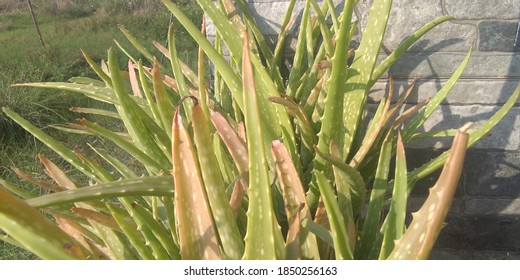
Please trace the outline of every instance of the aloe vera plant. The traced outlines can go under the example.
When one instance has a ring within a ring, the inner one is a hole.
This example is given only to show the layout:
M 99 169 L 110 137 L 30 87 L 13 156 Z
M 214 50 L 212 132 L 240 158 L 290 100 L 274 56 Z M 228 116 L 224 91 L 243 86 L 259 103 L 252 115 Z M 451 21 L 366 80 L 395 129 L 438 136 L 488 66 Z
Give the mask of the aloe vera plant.
M 138 162 L 138 167 L 127 165 L 118 154 L 89 145 L 96 157 L 92 158 L 70 149 L 8 108 L 3 108 L 4 113 L 49 147 L 88 178 L 89 185 L 79 185 L 58 166 L 43 156 L 39 157 L 52 182 L 41 181 L 15 168 L 20 177 L 46 190 L 46 194 L 37 196 L 19 187 L 16 182 L 0 181 L 0 239 L 25 248 L 46 259 L 427 259 L 449 208 L 462 168 L 465 151 L 494 127 L 512 107 L 520 94 L 520 85 L 499 111 L 478 128 L 463 127 L 456 132 L 451 149 L 414 170 L 408 171 L 404 145 L 422 137 L 418 130 L 447 95 L 468 64 L 471 52 L 436 96 L 402 112 L 402 108 L 413 89 L 413 84 L 392 103 L 392 81 L 374 116 L 366 120 L 367 95 L 373 85 L 410 46 L 437 25 L 452 18 L 445 15 L 423 26 L 379 64 L 378 59 L 392 0 L 375 0 L 358 49 L 348 51 L 357 25 L 352 16 L 357 1 L 345 0 L 342 12 L 338 15 L 330 0 L 319 6 L 315 0 L 306 0 L 290 75 L 282 74 L 282 51 L 292 20 L 295 0 L 289 6 L 275 50 L 270 49 L 243 2 L 238 0 L 239 14 L 231 1 L 196 1 L 217 29 L 215 43 L 210 43 L 202 30 L 195 26 L 173 2 L 164 0 L 165 5 L 199 45 L 198 69 L 192 69 L 177 56 L 172 25 L 169 30 L 168 47 L 154 43 L 168 60 L 163 66 L 122 26 L 123 33 L 147 61 L 141 61 L 129 56 L 128 69 L 120 70 L 115 49 L 109 50 L 107 63 L 96 64 L 84 51 L 85 58 L 100 79 L 78 78 L 62 83 L 35 83 L 14 85 L 68 90 L 113 105 L 113 111 L 90 108 L 74 108 L 78 112 L 107 117 L 124 126 L 124 131 L 113 131 L 83 118 L 68 127 L 67 132 L 92 134 L 112 142 Z M 407 198 L 416 182 L 442 167 L 443 171 L 426 201 L 407 227 L 405 220 Z M 206 58 L 214 65 L 214 81 L 206 81 L 204 62 Z M 117 43 L 122 53 L 130 53 Z M 227 48 L 229 56 L 226 60 L 223 48 Z M 389 168 L 395 157 L 395 170 Z

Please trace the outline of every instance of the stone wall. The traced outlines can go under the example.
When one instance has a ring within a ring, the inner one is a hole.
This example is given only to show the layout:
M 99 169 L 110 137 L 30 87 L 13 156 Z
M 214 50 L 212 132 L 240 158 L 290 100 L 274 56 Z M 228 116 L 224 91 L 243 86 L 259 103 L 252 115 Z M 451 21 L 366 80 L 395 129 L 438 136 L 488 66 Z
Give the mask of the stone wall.
M 393 50 L 407 36 L 426 23 L 441 15 L 454 15 L 456 19 L 438 26 L 427 36 L 415 44 L 401 60 L 390 69 L 389 74 L 394 77 L 401 90 L 409 84 L 411 78 L 420 78 L 410 103 L 417 102 L 435 94 L 452 74 L 472 46 L 473 54 L 467 69 L 439 110 L 425 126 L 424 130 L 450 128 L 456 128 L 470 121 L 477 125 L 490 116 L 504 103 L 520 81 L 520 40 L 517 29 L 520 18 L 520 0 L 395 0 L 384 44 L 384 53 Z M 520 109 L 517 104 L 502 122 L 482 141 L 469 151 L 460 185 L 445 228 L 441 234 L 432 258 L 449 259 L 520 259 Z M 288 0 L 249 0 L 248 4 L 263 30 L 273 41 L 279 31 L 279 26 L 288 5 Z M 423 163 L 447 144 L 442 142 L 416 144 L 409 149 L 409 162 L 416 165 Z M 427 188 L 432 185 L 434 179 L 427 179 L 416 187 L 410 202 L 410 210 L 417 209 L 427 194 Z M 376 84 L 369 98 L 374 104 L 381 97 L 387 85 L 386 77 Z M 361 18 L 362 27 L 366 19 L 372 0 L 360 0 L 357 13 Z M 303 0 L 295 6 L 301 9 Z

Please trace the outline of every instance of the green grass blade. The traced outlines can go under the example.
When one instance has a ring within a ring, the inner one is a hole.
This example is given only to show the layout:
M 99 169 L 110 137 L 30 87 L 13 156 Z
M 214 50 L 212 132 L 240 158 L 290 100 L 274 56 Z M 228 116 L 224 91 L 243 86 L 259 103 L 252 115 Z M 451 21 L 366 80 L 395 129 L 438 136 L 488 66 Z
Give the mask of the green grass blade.
M 34 207 L 39 208 L 82 201 L 97 200 L 105 198 L 111 198 L 123 196 L 173 196 L 173 190 L 171 186 L 173 182 L 170 176 L 156 176 L 158 177 L 135 178 L 116 181 L 115 182 L 103 183 L 97 185 L 79 188 L 74 190 L 69 190 L 42 196 L 26 200 L 28 204 Z
M 56 225 L 51 222 L 38 211 L 25 203 L 4 189 L 0 187 L 0 228 L 20 244 L 43 259 L 82 259 L 86 258 L 80 245 L 72 238 L 64 232 Z
M 50 148 L 80 171 L 96 181 L 100 179 L 95 175 L 95 174 L 74 152 L 64 145 L 29 122 L 13 111 L 8 108 L 3 108 L 4 113 L 16 122 L 43 143 Z

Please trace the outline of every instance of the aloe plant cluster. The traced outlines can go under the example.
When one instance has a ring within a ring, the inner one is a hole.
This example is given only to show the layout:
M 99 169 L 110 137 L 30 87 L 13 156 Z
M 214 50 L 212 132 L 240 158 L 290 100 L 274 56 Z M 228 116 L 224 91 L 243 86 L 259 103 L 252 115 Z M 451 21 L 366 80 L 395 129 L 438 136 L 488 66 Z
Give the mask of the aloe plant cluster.
M 215 43 L 210 43 L 203 30 L 192 23 L 173 2 L 164 0 L 165 5 L 199 45 L 198 68 L 193 70 L 178 58 L 172 25 L 169 30 L 168 47 L 154 43 L 168 60 L 162 65 L 122 26 L 122 32 L 146 60 L 137 60 L 118 43 L 119 50 L 109 49 L 107 62 L 96 63 L 84 52 L 85 58 L 100 79 L 76 78 L 66 83 L 36 83 L 17 85 L 68 90 L 111 105 L 114 111 L 91 108 L 75 108 L 78 112 L 105 117 L 124 125 L 124 131 L 113 131 L 83 117 L 67 128 L 67 132 L 92 134 L 111 141 L 140 163 L 138 168 L 124 163 L 121 156 L 91 145 L 95 158 L 70 149 L 7 108 L 3 112 L 52 149 L 88 178 L 88 185 L 80 185 L 63 170 L 43 155 L 39 158 L 52 182 L 42 181 L 15 168 L 20 177 L 45 189 L 47 194 L 37 196 L 10 182 L 0 182 L 0 238 L 29 250 L 46 259 L 427 259 L 438 234 L 456 189 L 466 149 L 490 131 L 515 103 L 520 93 L 520 86 L 494 116 L 478 128 L 465 127 L 440 133 L 418 133 L 419 129 L 447 95 L 467 65 L 471 52 L 435 97 L 402 111 L 404 105 L 413 88 L 413 83 L 402 94 L 393 91 L 391 78 L 388 93 L 381 101 L 374 116 L 367 114 L 367 95 L 373 85 L 410 46 L 437 25 L 451 19 L 448 15 L 437 18 L 415 32 L 385 59 L 377 63 L 392 1 L 375 0 L 359 48 L 349 48 L 358 22 L 353 20 L 353 10 L 358 1 L 345 0 L 341 13 L 337 14 L 332 1 L 326 0 L 320 5 L 314 0 L 306 0 L 299 27 L 297 44 L 288 76 L 282 74 L 282 64 L 284 45 L 294 19 L 294 0 L 290 2 L 275 49 L 270 48 L 243 1 L 197 1 L 216 29 Z M 451 149 L 414 170 L 407 170 L 404 144 L 436 135 L 455 136 Z M 408 226 L 405 222 L 407 198 L 416 182 L 444 165 L 443 170 L 429 197 Z M 120 69 L 115 51 L 124 52 L 129 57 L 127 70 Z M 207 58 L 214 65 L 214 79 L 207 82 L 204 62 Z

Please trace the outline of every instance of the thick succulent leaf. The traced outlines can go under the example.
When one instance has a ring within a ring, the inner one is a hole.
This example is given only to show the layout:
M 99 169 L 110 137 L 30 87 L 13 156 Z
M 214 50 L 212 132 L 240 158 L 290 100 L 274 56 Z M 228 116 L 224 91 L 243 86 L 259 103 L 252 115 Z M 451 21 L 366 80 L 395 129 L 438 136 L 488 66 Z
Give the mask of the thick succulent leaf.
M 406 143 L 417 130 L 431 115 L 435 111 L 451 90 L 462 74 L 468 64 L 471 56 L 472 50 L 470 50 L 455 72 L 441 89 L 432 99 L 426 106 L 423 110 L 418 113 L 403 129 L 403 141 Z
M 472 146 L 483 137 L 489 133 L 505 116 L 511 109 L 520 97 L 520 83 L 515 90 L 506 102 L 496 113 L 477 129 L 473 130 L 469 133 L 468 148 Z M 450 151 L 446 151 L 441 155 L 420 167 L 410 172 L 409 177 L 410 186 L 408 187 L 410 192 L 413 188 L 414 184 L 419 180 L 427 176 L 432 173 L 436 170 L 443 166 L 444 163 L 448 157 Z
M 171 139 L 171 132 L 169 128 L 172 127 L 172 121 L 174 112 L 173 109 L 174 104 L 171 103 L 163 81 L 161 73 L 159 68 L 157 59 L 154 59 L 154 66 L 152 71 L 153 83 L 154 94 L 159 115 L 162 122 L 162 126 L 168 133 L 169 138 Z
M 371 88 L 373 85 L 406 51 L 407 49 L 421 38 L 427 33 L 439 24 L 455 18 L 452 16 L 442 16 L 437 18 L 426 24 L 410 36 L 404 41 L 388 56 L 375 68 L 370 81 L 366 87 Z
M 32 198 L 37 196 L 33 193 L 20 186 L 14 185 L 7 181 L 1 178 L 0 179 L 0 186 L 3 187 L 8 190 L 12 193 L 18 196 L 23 199 L 27 199 Z M 17 169 L 14 169 L 16 174 L 22 178 L 25 178 L 19 175 L 17 171 Z M 33 183 L 39 184 L 40 186 L 39 181 L 37 181 Z M 58 187 L 53 185 L 53 187 L 60 188 Z
M 145 177 L 128 179 L 105 183 L 102 183 L 97 185 L 79 188 L 74 190 L 69 190 L 42 196 L 26 200 L 27 203 L 32 206 L 38 208 L 69 203 L 82 201 L 97 200 L 107 198 L 111 198 L 123 196 L 173 196 L 173 190 L 171 187 L 173 181 L 170 176 L 158 176 L 156 177 Z
M 368 85 L 378 58 L 391 8 L 392 1 L 384 0 L 374 0 L 366 27 L 359 47 L 356 52 L 356 58 L 352 64 L 351 67 L 357 70 L 360 74 L 354 76 L 349 79 L 345 91 L 349 93 L 345 95 L 342 111 L 343 121 L 343 125 L 337 133 L 339 139 L 338 144 L 343 152 L 343 159 L 347 158 L 355 135 L 356 135 L 362 113 L 365 107 L 366 99 L 369 90 Z M 362 88 L 355 88 L 359 84 Z M 340 67 L 340 65 L 335 65 L 332 67 Z
M 336 197 L 329 181 L 322 172 L 316 172 L 317 183 L 327 211 L 327 216 L 330 223 L 332 237 L 334 244 L 334 249 L 337 260 L 353 259 L 353 255 L 350 247 L 345 224 L 338 205 Z
M 398 133 L 396 153 L 396 163 L 394 181 L 392 197 L 389 211 L 386 218 L 383 228 L 383 241 L 380 252 L 379 259 L 386 259 L 394 248 L 395 241 L 401 238 L 405 229 L 405 222 L 407 199 L 408 195 L 407 186 L 407 173 L 406 160 L 403 142 L 400 133 Z
M 180 253 L 183 259 L 221 259 L 220 252 L 208 202 L 194 150 L 188 131 L 184 127 L 177 108 L 174 118 L 172 133 L 173 138 L 172 145 L 173 173 L 175 192 L 175 209 L 177 226 L 179 237 Z
M 430 194 L 421 208 L 418 212 L 412 214 L 413 220 L 401 239 L 397 241 L 394 249 L 387 259 L 427 259 L 443 226 L 444 220 L 447 214 L 454 196 L 462 170 L 469 137 L 464 128 L 458 132 L 453 141 L 452 147 L 449 157 L 445 164 L 442 172 L 434 186 L 430 190 Z
M 120 231 L 120 229 L 117 223 L 112 216 L 102 213 L 98 211 L 79 207 L 74 207 L 70 209 L 72 213 L 73 213 L 86 219 L 95 221 L 96 222 L 112 229 Z
M 279 141 L 273 141 L 271 148 L 271 153 L 275 162 L 276 171 L 282 188 L 287 218 L 291 221 L 298 219 L 295 223 L 299 224 L 301 219 L 312 219 L 311 213 L 306 201 L 305 194 L 300 178 L 287 150 L 283 143 Z M 303 259 L 319 259 L 319 252 L 317 246 L 315 235 L 309 233 L 307 229 L 298 226 L 294 224 L 290 223 L 290 227 L 297 236 L 293 236 L 294 242 L 298 242 L 298 250 L 294 249 L 288 250 L 287 258 L 291 258 L 289 252 L 297 251 L 298 254 L 294 253 L 293 256 L 297 255 Z M 286 245 L 292 248 L 294 245 Z M 289 242 L 289 234 L 288 239 Z
M 247 214 L 248 219 L 247 226 L 247 233 L 245 237 L 245 252 L 244 259 L 276 259 L 275 231 L 280 229 L 273 227 L 273 222 L 275 218 L 272 207 L 269 173 L 264 143 L 264 132 L 262 129 L 263 125 L 260 118 L 260 110 L 254 82 L 253 71 L 249 53 L 249 42 L 246 31 L 246 38 L 244 41 L 244 47 L 242 63 L 244 100 L 245 106 L 245 124 L 247 128 L 247 142 L 249 158 L 249 206 Z
M 119 104 L 119 102 L 115 96 L 113 90 L 109 88 L 90 84 L 69 83 L 63 82 L 42 82 L 38 83 L 32 83 L 18 84 L 12 85 L 18 87 L 32 87 L 53 89 L 64 90 L 83 94 L 88 97 L 96 100 L 111 104 Z
M 9 235 L 20 244 L 43 259 L 82 259 L 86 258 L 83 247 L 34 208 L 31 207 L 21 200 L 2 188 L 0 188 L 0 229 Z
M 128 214 L 124 209 L 114 206 L 108 205 L 109 210 L 111 211 L 112 215 L 119 226 L 126 236 L 133 247 L 139 255 L 141 259 L 146 260 L 153 260 L 154 258 L 150 248 L 146 246 L 144 238 L 141 233 L 135 229 L 135 224 L 131 223 L 125 218 Z M 106 245 L 110 246 L 114 244 L 110 243 Z
M 373 259 L 377 258 L 379 251 L 378 238 L 379 240 L 381 218 L 384 201 L 388 184 L 388 176 L 390 168 L 390 162 L 392 154 L 392 133 L 388 133 L 386 138 L 381 147 L 380 155 L 378 160 L 376 173 L 368 204 L 368 207 L 365 219 L 363 223 L 362 231 L 358 247 L 356 251 L 356 259 Z
M 108 64 L 112 81 L 112 85 L 115 93 L 121 105 L 116 107 L 123 121 L 128 132 L 137 146 L 149 156 L 156 160 L 164 169 L 168 169 L 171 164 L 168 158 L 164 154 L 155 141 L 151 132 L 148 128 L 149 126 L 144 122 L 142 110 L 127 92 L 121 76 L 118 63 L 114 49 L 110 49 L 108 53 L 109 59 Z
M 222 175 L 219 172 L 218 162 L 213 149 L 208 120 L 205 117 L 199 102 L 196 102 L 194 106 L 191 110 L 191 114 L 194 133 L 194 138 L 198 153 L 198 158 L 201 165 L 200 167 L 208 200 L 212 210 L 214 219 L 224 254 L 231 259 L 239 259 L 243 256 L 244 250 L 244 244 L 236 223 L 232 210 L 228 201 L 225 187 Z

